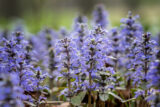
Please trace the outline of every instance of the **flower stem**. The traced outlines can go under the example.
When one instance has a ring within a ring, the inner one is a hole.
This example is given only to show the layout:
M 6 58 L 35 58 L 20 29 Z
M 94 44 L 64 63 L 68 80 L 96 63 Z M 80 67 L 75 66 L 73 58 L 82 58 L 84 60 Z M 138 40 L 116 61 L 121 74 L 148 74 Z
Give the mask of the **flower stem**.
M 89 93 L 88 98 L 88 107 L 92 107 L 91 102 L 91 89 L 90 90 L 89 88 L 89 92 L 88 95 Z M 91 73 L 90 71 L 89 74 L 89 83 L 90 89 L 92 85 L 92 83 L 91 78 L 92 80 Z

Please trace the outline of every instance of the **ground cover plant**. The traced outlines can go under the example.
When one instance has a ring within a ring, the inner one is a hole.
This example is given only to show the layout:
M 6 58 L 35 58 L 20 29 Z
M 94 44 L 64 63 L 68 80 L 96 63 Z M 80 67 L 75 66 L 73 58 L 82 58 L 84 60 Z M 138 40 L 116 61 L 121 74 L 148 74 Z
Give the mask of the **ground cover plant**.
M 129 10 L 127 17 L 121 20 L 121 25 L 114 28 L 109 27 L 108 14 L 103 5 L 97 5 L 93 13 L 93 18 L 90 20 L 83 16 L 77 16 L 72 24 L 73 28 L 70 31 L 63 28 L 58 31 L 48 28 L 43 28 L 38 34 L 34 34 L 28 38 L 24 32 L 23 27 L 18 25 L 11 31 L 0 30 L 0 107 L 53 107 L 57 106 L 70 107 L 160 107 L 160 50 L 158 40 L 156 41 L 149 32 L 144 32 L 143 27 L 139 21 L 139 15 L 134 15 Z M 67 105 L 62 104 L 67 102 Z

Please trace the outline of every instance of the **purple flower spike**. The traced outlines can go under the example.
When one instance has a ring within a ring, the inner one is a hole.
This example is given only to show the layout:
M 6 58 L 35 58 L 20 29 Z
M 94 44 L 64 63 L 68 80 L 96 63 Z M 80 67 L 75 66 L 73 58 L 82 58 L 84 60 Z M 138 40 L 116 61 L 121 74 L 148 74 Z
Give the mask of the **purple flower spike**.
M 108 18 L 107 20 L 108 16 L 107 11 L 105 9 L 103 5 L 98 5 L 94 8 L 96 9 L 93 11 L 93 21 L 96 26 L 100 26 L 102 28 L 106 28 L 108 24 Z

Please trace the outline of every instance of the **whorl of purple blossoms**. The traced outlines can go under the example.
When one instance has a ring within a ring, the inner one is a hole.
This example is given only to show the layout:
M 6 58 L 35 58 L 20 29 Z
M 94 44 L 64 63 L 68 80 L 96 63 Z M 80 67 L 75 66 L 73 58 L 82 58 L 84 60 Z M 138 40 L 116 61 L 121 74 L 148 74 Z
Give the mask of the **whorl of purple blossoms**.
M 103 5 L 97 5 L 95 8 L 94 12 L 93 10 L 93 19 L 94 25 L 99 26 L 102 28 L 106 28 L 109 22 L 108 21 L 108 14 Z
M 21 98 L 23 95 L 23 90 L 20 86 L 19 88 L 19 80 L 16 78 L 18 78 L 16 74 L 10 74 L 0 73 L 0 106 L 3 107 L 24 107 L 23 103 L 21 99 Z
M 150 69 L 150 71 L 147 76 L 149 81 L 150 81 L 149 85 L 147 86 L 150 88 L 154 88 L 155 89 L 153 93 L 149 96 L 147 100 L 150 101 L 151 101 L 152 106 L 155 107 L 159 107 L 160 105 L 160 51 L 158 51 L 156 55 L 156 58 L 154 62 L 152 62 Z
M 81 62 L 82 68 L 81 68 L 84 73 L 88 76 L 89 80 L 90 81 L 86 82 L 86 88 L 90 90 L 94 90 L 96 88 L 96 84 L 93 81 L 94 78 L 98 78 L 96 73 L 107 71 L 112 74 L 114 72 L 112 67 L 105 67 L 108 66 L 110 58 L 108 58 L 107 53 L 110 49 L 111 48 L 107 45 L 108 41 L 104 38 L 106 33 L 107 32 L 103 30 L 99 27 L 97 27 L 88 35 L 85 38 L 84 44 L 82 48 L 82 53 L 83 57 L 81 57 Z M 93 80 L 90 80 L 91 79 Z
M 66 38 L 64 39 L 63 39 L 59 41 L 58 42 L 56 45 L 56 55 L 59 57 L 56 57 L 60 60 L 58 60 L 57 69 L 59 72 L 59 76 L 62 77 L 66 78 L 68 82 L 67 84 L 68 88 L 69 89 L 65 89 L 68 90 L 67 95 L 69 97 L 71 97 L 73 95 L 72 91 L 71 80 L 74 76 L 75 73 L 80 71 L 77 70 L 77 69 L 79 65 L 78 56 L 77 57 L 78 53 L 76 49 L 76 46 L 72 40 L 71 38 Z
M 72 31 L 71 38 L 73 35 L 74 39 L 73 39 L 75 46 L 76 44 L 77 52 L 78 52 L 77 57 L 78 55 L 77 59 L 77 62 L 80 62 L 81 61 L 81 57 L 83 57 L 82 48 L 85 40 L 84 40 L 87 35 L 89 34 L 89 30 L 87 24 L 85 23 L 80 23 L 77 25 L 77 29 L 73 32 Z M 84 88 L 84 84 L 82 84 L 86 81 L 83 79 L 81 79 L 85 76 L 84 75 L 86 76 L 82 70 L 81 68 L 82 66 L 80 63 L 77 71 L 76 69 L 75 75 L 75 79 L 76 79 L 73 83 L 72 81 L 72 85 L 74 89 L 74 91 L 75 93 L 79 91 L 85 90 Z
M 157 88 L 155 89 L 160 89 L 160 51 L 158 51 L 156 56 L 156 60 L 153 62 L 150 70 L 152 70 L 148 73 L 148 77 L 151 81 L 151 86 Z
M 52 47 L 56 46 L 55 45 L 55 41 L 58 37 L 57 31 L 56 33 L 54 30 L 50 29 L 43 29 L 43 30 L 39 32 L 37 36 L 33 36 L 31 39 L 31 43 L 33 48 L 33 51 L 34 53 L 32 57 L 34 57 L 41 65 L 43 67 L 45 71 L 48 71 L 48 68 L 47 70 L 50 61 L 48 60 L 50 60 L 49 55 L 49 49 L 47 48 Z M 51 38 L 50 39 L 50 40 L 47 39 Z
M 134 68 L 136 70 L 133 75 L 134 75 L 134 83 L 138 85 L 138 83 L 139 83 L 143 81 L 147 81 L 147 73 L 149 72 L 151 64 L 152 63 L 154 59 L 155 49 L 156 44 L 155 41 L 151 40 L 151 34 L 149 33 L 144 34 L 142 36 L 142 38 L 139 42 L 138 40 L 139 44 L 138 42 L 137 45 L 133 53 L 133 54 L 130 55 L 134 57 L 134 58 L 132 62 L 132 68 Z
M 28 59 L 26 59 L 26 55 L 27 53 L 25 49 L 26 42 L 24 40 L 23 42 L 23 37 L 18 33 L 16 33 L 16 38 L 15 36 L 13 40 L 6 40 L 5 38 L 4 43 L 4 47 L 2 48 L 3 50 L 2 55 L 3 55 L 2 59 L 3 57 L 3 67 L 7 68 L 6 72 L 12 72 L 10 73 L 16 72 L 19 76 L 19 85 L 23 87 L 26 91 L 32 90 L 32 85 L 28 83 L 32 83 L 31 81 L 35 79 L 32 77 L 34 74 L 33 70 L 32 72 L 32 68 L 33 66 L 29 64 L 28 63 Z M 21 43 L 24 42 L 25 44 Z
M 138 88 L 140 89 L 135 92 L 135 95 L 136 93 L 135 97 L 141 96 L 142 97 L 146 97 L 151 94 L 150 90 L 146 89 L 149 87 L 147 85 L 149 82 L 148 76 L 147 76 L 149 72 L 151 65 L 152 61 L 153 63 L 155 51 L 154 49 L 155 47 L 155 43 L 154 41 L 150 39 L 151 35 L 152 34 L 148 33 L 142 35 L 141 40 L 137 41 L 136 42 L 135 49 L 134 47 L 133 53 L 130 54 L 131 58 L 132 56 L 132 61 L 129 63 L 132 63 L 130 67 L 131 67 L 131 72 L 130 70 L 131 76 L 132 81 L 133 79 L 133 85 L 137 87 Z
M 42 85 L 43 81 L 46 77 L 47 75 L 43 73 L 39 67 L 37 68 L 35 68 L 36 75 L 35 76 L 35 81 L 36 81 L 34 85 L 34 91 L 36 91 L 36 98 L 34 99 L 35 101 L 36 106 L 38 107 L 41 102 L 41 101 L 46 100 L 46 98 L 42 96 L 42 93 L 43 89 L 47 89 L 47 87 L 43 86 Z
M 35 91 L 35 89 L 34 87 L 37 82 L 35 79 L 35 76 L 34 67 L 30 62 L 31 59 L 29 58 L 28 54 L 28 50 L 26 49 L 27 45 L 27 42 L 23 40 L 23 38 L 19 31 L 13 36 L 14 37 L 10 40 L 6 40 L 5 38 L 3 43 L 4 43 L 3 47 L 0 48 L 0 54 L 1 52 L 0 59 L 1 59 L 0 62 L 1 62 L 0 71 L 2 73 L 9 74 L 7 73 L 16 74 L 18 78 L 17 79 L 19 82 L 19 86 L 21 86 L 22 87 L 24 92 L 30 92 Z M 24 100 L 32 100 L 30 96 L 23 95 L 21 99 Z
M 125 46 L 125 49 L 130 47 L 130 46 L 135 39 L 140 38 L 143 32 L 143 28 L 142 26 L 138 21 L 139 16 L 138 15 L 134 16 L 132 16 L 132 14 L 129 10 L 128 14 L 128 18 L 125 18 L 121 19 L 122 26 L 121 24 L 122 31 L 121 29 L 121 34 L 123 38 L 122 44 Z
M 89 34 L 89 30 L 87 25 L 85 24 L 79 24 L 79 25 L 77 29 L 72 35 L 75 36 L 76 39 L 75 40 L 77 44 L 78 50 L 80 50 L 81 53 L 82 49 L 85 37 Z
M 48 53 L 47 57 L 48 55 L 48 68 L 47 66 L 48 69 L 47 70 L 49 74 L 50 78 L 49 82 L 50 80 L 49 84 L 50 82 L 49 86 L 52 90 L 53 86 L 53 82 L 55 81 L 53 81 L 56 76 L 55 69 L 56 71 L 56 66 L 57 62 L 55 54 L 54 45 L 52 42 L 53 42 L 53 38 L 51 34 L 49 29 L 47 29 L 46 32 L 46 44 L 43 44 L 47 46 L 47 50 L 46 50 Z
M 80 24 L 84 23 L 82 24 L 87 23 L 87 17 L 79 15 L 79 16 L 74 19 L 74 23 L 73 27 L 74 31 L 79 30 L 79 24 Z
M 18 36 L 19 35 L 18 33 L 16 38 L 15 36 L 10 40 L 8 40 L 4 38 L 3 41 L 3 45 L 0 50 L 1 52 L 1 56 L 0 56 L 2 61 L 1 66 L 3 68 L 5 68 L 6 65 L 6 69 L 9 69 L 6 71 L 10 72 L 14 72 L 13 71 L 15 72 L 19 69 L 16 67 L 19 67 L 20 61 L 21 61 L 26 58 L 25 53 L 26 52 L 24 48 L 26 44 L 26 41 L 22 41 L 23 38 Z
M 109 37 L 111 41 L 112 50 L 110 52 L 111 56 L 113 56 L 114 57 L 113 62 L 114 67 L 115 71 L 116 72 L 119 67 L 120 70 L 120 67 L 118 66 L 120 66 L 122 62 L 121 63 L 122 49 L 122 43 L 121 45 L 122 38 L 120 34 L 119 35 L 119 31 L 118 28 L 114 28 L 110 30 L 109 33 Z
M 140 17 L 136 15 L 137 16 L 132 16 L 132 13 L 130 12 L 128 12 L 128 18 L 123 18 L 121 21 L 122 25 L 121 26 L 122 29 L 120 33 L 121 33 L 122 41 L 121 45 L 125 47 L 123 49 L 122 47 L 123 55 L 122 57 L 123 63 L 124 68 L 128 70 L 131 69 L 131 64 L 133 63 L 132 60 L 135 59 L 134 56 L 135 58 L 134 54 L 136 54 L 137 48 L 137 40 L 138 42 L 141 38 L 142 33 L 143 35 L 143 29 L 142 25 L 136 20 Z M 130 80 L 131 77 L 130 76 L 132 75 L 130 71 L 125 74 L 127 76 L 127 80 Z
M 48 66 L 50 75 L 52 75 L 54 70 L 56 69 L 55 64 L 56 66 L 57 61 L 56 63 L 55 53 L 54 48 L 53 50 L 54 46 L 52 42 L 53 42 L 52 38 L 53 40 L 52 35 L 51 36 L 49 30 L 46 30 L 47 35 L 46 36 L 46 42 L 48 53 L 49 60 L 48 58 L 49 61 L 49 65 Z

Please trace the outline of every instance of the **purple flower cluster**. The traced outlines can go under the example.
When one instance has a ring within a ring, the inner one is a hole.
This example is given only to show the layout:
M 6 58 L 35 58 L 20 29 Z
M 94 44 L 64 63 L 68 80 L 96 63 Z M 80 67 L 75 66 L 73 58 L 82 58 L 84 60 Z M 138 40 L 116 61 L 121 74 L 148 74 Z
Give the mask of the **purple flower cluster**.
M 132 80 L 133 71 L 135 70 L 135 65 L 139 63 L 136 58 L 138 53 L 141 50 L 137 49 L 139 48 L 138 44 L 139 45 L 142 39 L 141 40 L 141 36 L 143 33 L 143 28 L 141 24 L 139 23 L 137 19 L 140 17 L 138 15 L 134 16 L 133 16 L 131 12 L 128 12 L 128 18 L 123 18 L 121 21 L 122 25 L 121 26 L 122 29 L 120 33 L 120 37 L 122 38 L 121 43 L 122 46 L 124 46 L 121 51 L 122 52 L 121 55 L 122 56 L 121 60 L 123 60 L 122 64 L 124 69 L 122 70 L 125 72 L 125 76 L 127 81 L 128 82 L 126 83 L 131 85 L 130 80 Z
M 138 16 L 132 16 L 132 14 L 130 11 L 128 14 L 128 18 L 123 18 L 121 21 L 122 24 L 121 27 L 122 28 L 121 33 L 120 33 L 123 40 L 122 41 L 122 45 L 125 47 L 121 50 L 125 51 L 122 53 L 126 54 L 124 56 L 124 63 L 127 69 L 129 68 L 129 67 L 128 63 L 129 65 L 130 56 L 128 54 L 132 53 L 132 52 L 134 49 L 134 44 L 135 46 L 134 42 L 135 40 L 139 40 L 139 39 L 143 33 L 143 29 L 142 25 L 136 20 L 140 17 Z
M 160 65 L 160 52 L 159 50 L 156 54 L 156 60 L 155 58 L 154 62 L 152 62 L 150 69 L 150 71 L 147 76 L 149 78 L 147 79 L 151 81 L 148 86 L 150 88 L 154 89 L 154 93 L 150 95 L 147 99 L 148 101 L 152 101 L 152 103 L 153 107 L 159 107 L 160 105 L 160 93 L 159 95 L 160 91 L 160 67 L 159 69 Z
M 105 39 L 106 31 L 101 29 L 101 27 L 97 27 L 87 35 L 84 42 L 84 46 L 82 48 L 82 54 L 81 61 L 82 71 L 86 73 L 89 77 L 89 79 L 92 79 L 97 78 L 97 73 L 109 71 L 107 72 L 111 74 L 114 73 L 113 68 L 107 65 L 110 65 L 110 59 L 107 55 L 111 48 L 107 45 L 108 43 L 108 41 L 106 37 Z M 92 80 L 90 81 L 88 81 L 88 86 L 87 86 L 90 90 L 91 86 L 93 88 L 97 87 L 95 83 L 92 84 Z
M 17 33 L 13 34 L 11 39 L 9 40 L 3 38 L 3 43 L 1 47 L 0 48 L 0 63 L 0 74 L 5 74 L 4 76 L 10 75 L 10 77 L 5 77 L 8 78 L 12 78 L 12 75 L 16 75 L 16 80 L 11 82 L 16 82 L 15 84 L 21 88 L 22 94 L 22 95 L 15 99 L 23 100 L 27 100 L 31 101 L 35 98 L 33 98 L 29 95 L 28 95 L 24 93 L 29 93 L 37 90 L 35 86 L 40 81 L 38 80 L 37 82 L 36 76 L 34 64 L 32 64 L 32 59 L 30 55 L 31 54 L 29 50 L 30 50 L 27 41 L 24 40 L 22 34 L 19 32 L 15 32 Z
M 71 82 L 71 80 L 78 71 L 78 69 L 79 63 L 77 54 L 78 54 L 75 48 L 75 45 L 71 38 L 66 38 L 64 39 L 63 39 L 59 41 L 58 42 L 56 45 L 56 55 L 58 56 L 57 59 L 58 57 L 57 71 L 59 71 L 60 72 L 58 76 L 59 77 L 63 77 L 67 79 L 67 81 L 68 89 L 67 87 L 68 93 L 65 95 L 69 97 L 73 96 Z
M 9 74 L 1 73 L 0 78 L 0 88 L 1 86 L 0 91 L 0 106 L 3 107 L 24 107 L 23 102 L 21 100 L 21 96 L 23 96 L 23 90 L 19 85 L 19 81 L 16 79 L 18 78 L 16 74 L 11 74 L 13 75 Z
M 121 43 L 122 41 L 122 35 L 120 35 L 118 28 L 114 28 L 110 30 L 109 33 L 109 37 L 111 42 L 110 46 L 111 44 L 112 48 L 110 52 L 110 54 L 113 58 L 114 56 L 113 60 L 112 65 L 114 65 L 114 69 L 116 73 L 118 69 L 122 69 L 119 67 L 122 66 L 122 53 L 123 53 L 122 49 L 123 47 Z
M 150 39 L 151 35 L 150 33 L 146 33 L 148 34 L 143 34 L 142 36 L 142 40 L 138 43 L 137 44 L 136 50 L 134 52 L 136 53 L 134 57 L 136 58 L 131 62 L 135 62 L 131 65 L 133 65 L 132 67 L 136 69 L 136 72 L 134 74 L 135 78 L 134 76 L 134 80 L 135 84 L 137 82 L 141 82 L 141 80 L 147 81 L 147 73 L 148 73 L 151 66 L 151 62 L 153 62 L 154 58 L 153 54 L 154 55 L 155 54 L 154 50 L 155 46 L 156 46 L 155 41 L 154 41 Z

